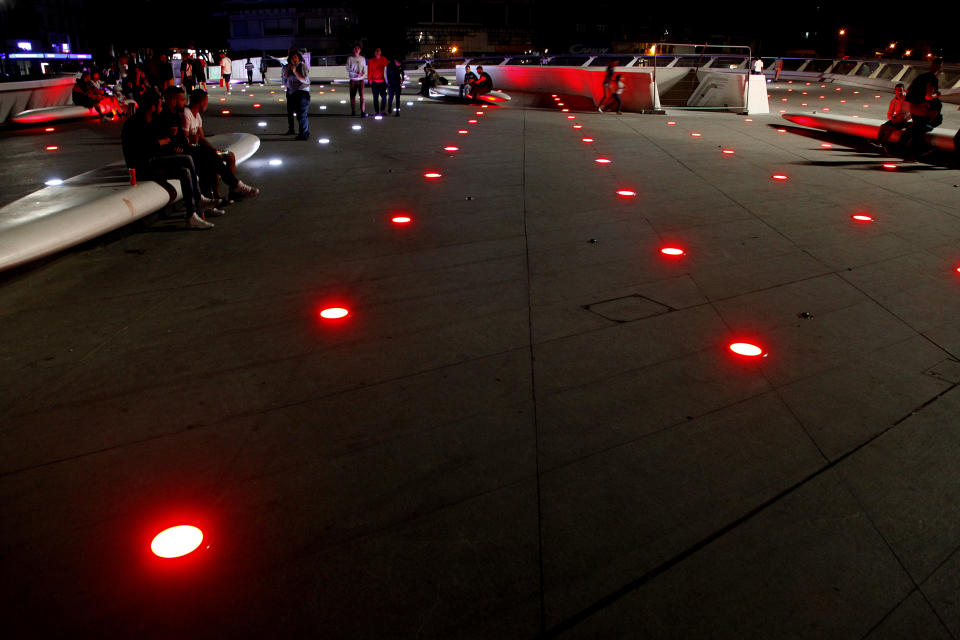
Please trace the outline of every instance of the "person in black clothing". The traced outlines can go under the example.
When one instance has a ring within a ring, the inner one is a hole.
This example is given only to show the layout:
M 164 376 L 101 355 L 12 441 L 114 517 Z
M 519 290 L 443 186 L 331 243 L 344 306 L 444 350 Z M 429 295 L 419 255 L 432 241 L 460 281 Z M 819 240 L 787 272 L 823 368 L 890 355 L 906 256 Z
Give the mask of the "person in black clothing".
M 603 95 L 598 106 L 598 111 L 602 111 L 602 106 L 605 105 L 610 97 L 610 91 L 614 76 L 617 64 L 617 60 L 612 60 L 608 63 L 603 80 Z
M 484 71 L 482 66 L 477 67 L 478 76 L 477 80 L 470 85 L 465 93 L 466 93 L 469 98 L 474 99 L 478 98 L 481 95 L 488 93 L 492 90 L 493 84 L 491 76 Z
M 140 110 L 124 124 L 121 134 L 122 149 L 127 166 L 135 171 L 141 179 L 163 181 L 174 179 L 179 181 L 186 212 L 186 223 L 189 228 L 208 229 L 214 226 L 201 218 L 199 214 L 202 210 L 212 208 L 212 201 L 203 198 L 200 194 L 196 171 L 192 159 L 182 154 L 183 149 L 158 126 L 157 117 L 160 113 L 159 99 L 154 93 L 148 93 L 142 97 Z
M 429 89 L 435 86 L 439 80 L 436 72 L 430 63 L 427 63 L 424 67 L 424 76 L 419 81 L 421 86 L 419 94 L 425 96 L 429 96 Z
M 940 116 L 939 85 L 939 73 L 942 68 L 942 58 L 936 58 L 932 60 L 930 70 L 917 76 L 911 83 L 907 90 L 905 98 L 911 117 L 911 125 L 907 133 L 909 140 L 909 148 L 914 156 L 920 155 L 928 151 L 925 137 L 927 132 L 936 126 L 934 119 Z
M 402 85 L 405 75 L 402 64 L 402 60 L 397 56 L 385 69 L 388 88 L 387 109 L 388 114 L 393 112 L 393 104 L 396 103 L 395 112 L 395 116 L 399 118 L 400 112 L 400 104 Z
M 471 85 L 478 80 L 477 75 L 471 71 L 470 65 L 466 65 L 465 70 L 463 83 L 461 84 L 459 92 L 462 99 L 465 91 Z
M 206 90 L 206 63 L 204 59 L 199 56 L 195 56 L 192 60 L 194 81 L 195 80 L 197 88 L 200 88 Z

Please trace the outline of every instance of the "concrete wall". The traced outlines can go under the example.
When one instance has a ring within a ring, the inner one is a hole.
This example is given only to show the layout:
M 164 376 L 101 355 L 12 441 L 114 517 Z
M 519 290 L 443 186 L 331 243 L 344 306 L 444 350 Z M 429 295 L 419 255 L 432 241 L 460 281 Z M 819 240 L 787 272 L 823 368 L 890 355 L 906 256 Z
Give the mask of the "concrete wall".
M 76 81 L 73 76 L 48 79 L 17 82 L 0 83 L 0 123 L 5 122 L 12 116 L 25 110 L 30 109 L 65 105 L 70 104 L 72 89 Z

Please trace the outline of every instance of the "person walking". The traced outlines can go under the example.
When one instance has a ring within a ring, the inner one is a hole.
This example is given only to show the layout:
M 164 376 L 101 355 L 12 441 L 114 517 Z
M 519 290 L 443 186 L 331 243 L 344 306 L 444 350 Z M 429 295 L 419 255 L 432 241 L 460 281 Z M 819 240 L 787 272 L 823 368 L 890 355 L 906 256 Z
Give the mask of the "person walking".
M 231 92 L 230 80 L 232 73 L 232 61 L 225 52 L 221 57 L 220 63 L 221 71 L 221 86 L 225 87 L 228 96 Z
M 353 47 L 353 56 L 348 58 L 346 64 L 349 80 L 349 87 L 351 110 L 351 115 L 356 115 L 356 97 L 359 92 L 360 112 L 360 117 L 366 117 L 365 109 L 364 88 L 364 83 L 367 77 L 367 64 L 365 59 L 361 55 L 361 46 L 358 44 Z
M 622 103 L 622 95 L 625 89 L 625 85 L 622 74 L 617 74 L 612 80 L 609 88 L 610 94 L 607 104 L 602 105 L 598 108 L 602 113 L 605 107 L 610 106 L 614 103 L 616 103 L 616 111 L 617 115 L 621 115 Z
M 387 107 L 387 114 L 392 113 L 394 109 L 393 105 L 395 100 L 395 118 L 400 116 L 400 103 L 402 87 L 405 75 L 401 58 L 394 58 L 392 63 L 387 66 L 386 71 L 386 76 L 388 88 Z
M 309 136 L 309 124 L 308 113 L 310 101 L 309 84 L 310 86 L 309 70 L 298 50 L 294 49 L 289 53 L 287 65 L 283 67 L 281 75 L 283 85 L 286 90 L 288 128 L 287 135 L 294 134 L 294 114 L 296 114 L 299 125 L 299 132 L 295 139 L 300 140 L 307 140 Z
M 598 111 L 602 112 L 603 108 L 610 96 L 609 91 L 614 77 L 617 60 L 611 60 L 608 64 L 603 78 L 602 93 L 602 97 L 598 105 Z
M 247 78 L 247 84 L 249 85 L 253 83 L 253 77 L 254 65 L 249 57 L 248 57 L 244 66 L 246 72 Z
M 369 83 L 372 90 L 375 115 L 382 115 L 386 111 L 387 87 L 385 72 L 388 63 L 387 59 L 383 56 L 380 48 L 374 49 L 374 56 L 367 62 Z

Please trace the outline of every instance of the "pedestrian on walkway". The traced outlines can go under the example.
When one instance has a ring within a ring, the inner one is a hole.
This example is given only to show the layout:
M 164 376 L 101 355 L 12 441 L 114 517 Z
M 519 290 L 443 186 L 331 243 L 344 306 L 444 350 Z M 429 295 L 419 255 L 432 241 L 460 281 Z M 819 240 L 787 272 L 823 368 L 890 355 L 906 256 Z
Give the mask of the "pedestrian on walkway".
M 364 83 L 367 77 L 367 64 L 365 59 L 361 55 L 361 45 L 357 44 L 353 48 L 353 56 L 348 58 L 346 64 L 349 80 L 349 88 L 351 108 L 351 115 L 356 115 L 356 97 L 359 93 L 360 109 L 360 117 L 366 117 L 365 108 L 364 87 Z
M 248 57 L 244 66 L 246 72 L 247 78 L 247 85 L 253 84 L 253 77 L 254 65 L 249 57 Z
M 604 75 L 602 89 L 602 97 L 598 105 L 598 111 L 602 112 L 603 107 L 609 99 L 611 84 L 613 80 L 617 63 L 616 59 L 609 61 Z
M 286 93 L 288 128 L 287 135 L 294 134 L 294 114 L 296 114 L 299 125 L 299 132 L 295 139 L 300 140 L 307 140 L 309 136 L 309 124 L 308 113 L 310 101 L 309 84 L 310 86 L 309 70 L 298 50 L 293 49 L 288 56 L 288 64 L 283 67 L 281 76 Z
M 385 73 L 386 68 L 388 64 L 388 60 L 383 56 L 380 48 L 374 49 L 374 56 L 367 62 L 369 82 L 372 90 L 375 115 L 383 115 L 386 110 L 387 104 L 387 83 Z
M 400 104 L 402 85 L 405 78 L 402 61 L 399 57 L 395 57 L 392 63 L 387 66 L 386 71 L 386 76 L 388 88 L 387 109 L 388 114 L 394 112 L 394 100 L 395 102 L 395 116 L 399 118 L 400 112 Z
M 221 57 L 220 63 L 221 71 L 221 85 L 225 88 L 228 95 L 231 93 L 230 81 L 232 72 L 232 61 L 225 52 Z
M 606 104 L 600 106 L 599 111 L 603 112 L 605 108 L 608 108 L 616 104 L 616 113 L 620 116 L 622 107 L 622 95 L 625 89 L 625 85 L 622 74 L 617 74 L 614 79 L 613 79 L 609 88 L 610 96 Z
M 181 60 L 181 84 L 186 93 L 192 92 L 195 86 L 193 59 L 189 51 L 188 51 Z

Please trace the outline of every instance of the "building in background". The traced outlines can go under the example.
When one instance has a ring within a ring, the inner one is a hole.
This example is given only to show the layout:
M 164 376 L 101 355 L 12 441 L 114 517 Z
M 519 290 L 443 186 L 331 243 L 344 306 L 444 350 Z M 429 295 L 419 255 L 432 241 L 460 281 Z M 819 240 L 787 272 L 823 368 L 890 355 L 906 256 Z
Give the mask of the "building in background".
M 491 0 L 487 2 L 462 2 L 455 0 L 422 0 L 411 4 L 406 36 L 409 57 L 451 57 L 466 53 L 470 54 L 504 52 L 517 52 L 529 50 L 533 44 L 534 0 Z
M 262 53 L 283 54 L 292 46 L 317 54 L 343 53 L 348 51 L 350 39 L 355 36 L 357 27 L 357 11 L 343 7 L 322 7 L 313 2 L 293 0 L 228 0 L 223 4 L 229 27 L 228 39 L 230 50 L 236 55 L 258 55 Z

